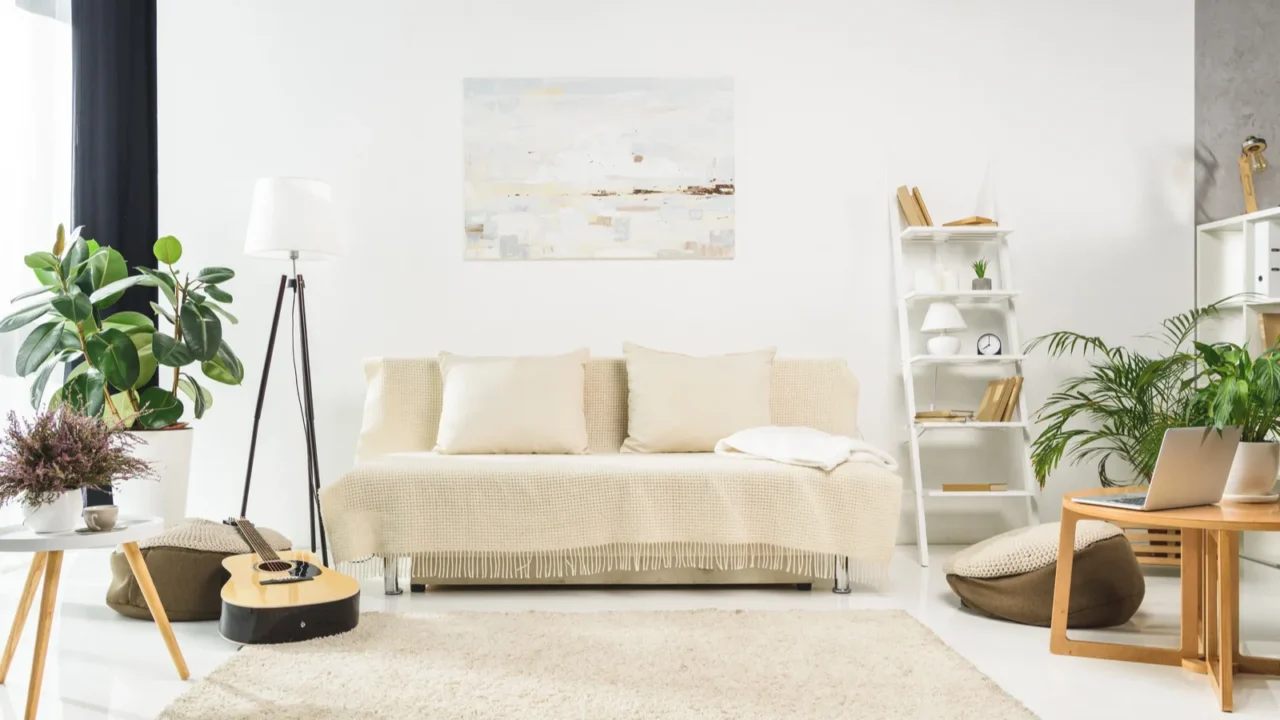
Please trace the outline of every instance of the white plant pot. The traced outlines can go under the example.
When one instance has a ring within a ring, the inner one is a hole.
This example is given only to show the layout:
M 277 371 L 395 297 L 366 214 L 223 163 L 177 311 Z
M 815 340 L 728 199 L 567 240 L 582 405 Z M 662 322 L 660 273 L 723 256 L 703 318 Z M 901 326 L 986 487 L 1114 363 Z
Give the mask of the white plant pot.
M 1225 495 L 1258 497 L 1269 495 L 1276 483 L 1277 475 L 1280 471 L 1280 443 L 1270 442 L 1240 442 L 1230 470 Z
M 34 533 L 41 534 L 69 532 L 75 530 L 79 522 L 83 504 L 81 490 L 64 492 L 55 502 L 35 507 L 22 505 L 24 513 L 24 525 Z
M 116 487 L 113 496 L 122 516 L 146 516 L 163 518 L 166 528 L 174 526 L 185 518 L 188 492 L 192 443 L 194 431 L 188 427 L 175 430 L 133 431 L 129 433 L 139 441 L 133 452 L 134 456 L 150 464 L 153 475 L 151 479 L 125 481 Z

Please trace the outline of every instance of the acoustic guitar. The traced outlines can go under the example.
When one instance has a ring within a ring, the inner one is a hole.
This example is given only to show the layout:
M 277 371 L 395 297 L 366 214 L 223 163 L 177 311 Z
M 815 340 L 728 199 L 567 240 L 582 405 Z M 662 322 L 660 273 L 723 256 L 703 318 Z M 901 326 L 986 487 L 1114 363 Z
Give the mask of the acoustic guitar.
M 226 558 L 222 564 L 231 576 L 221 590 L 222 606 L 219 630 L 224 639 L 241 644 L 269 644 L 301 641 L 350 631 L 358 625 L 360 585 L 353 578 L 323 567 L 313 553 L 305 551 L 274 551 L 249 520 L 241 518 L 224 521 L 236 528 L 254 552 Z

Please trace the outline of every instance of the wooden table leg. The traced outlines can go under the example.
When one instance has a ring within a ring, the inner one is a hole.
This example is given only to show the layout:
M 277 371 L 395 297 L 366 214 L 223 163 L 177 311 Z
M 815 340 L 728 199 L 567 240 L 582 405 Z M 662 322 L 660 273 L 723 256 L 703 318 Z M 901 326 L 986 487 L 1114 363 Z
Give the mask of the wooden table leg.
M 1181 651 L 1185 666 L 1188 660 L 1198 661 L 1200 657 L 1201 627 L 1201 600 L 1203 593 L 1201 579 L 1203 562 L 1202 547 L 1203 531 L 1196 529 L 1184 529 L 1181 535 Z
M 37 628 L 37 635 L 29 684 L 25 715 L 26 720 L 36 720 L 48 646 L 54 617 L 63 556 L 63 551 L 48 551 Z
M 47 561 L 47 552 L 37 552 L 33 557 L 24 588 L 15 615 L 7 641 L 3 655 L 0 659 L 0 685 L 4 684 L 13 658 L 15 654 L 28 616 Z
M 181 680 L 187 680 L 190 675 L 181 651 L 143 557 L 136 543 L 124 543 L 122 547 L 131 568 L 137 580 L 153 619 L 163 638 Z
M 1237 657 L 1238 559 L 1238 533 L 1234 531 L 1219 531 L 1218 536 L 1218 642 L 1219 674 L 1218 691 L 1222 711 L 1231 712 L 1233 704 L 1233 687 L 1234 665 Z
M 1067 629 L 1069 618 L 1071 584 L 1074 556 L 1074 544 L 1077 524 L 1080 517 L 1064 508 L 1061 516 L 1058 552 L 1051 619 L 1051 638 L 1050 649 L 1053 654 L 1070 654 L 1070 642 L 1067 637 Z

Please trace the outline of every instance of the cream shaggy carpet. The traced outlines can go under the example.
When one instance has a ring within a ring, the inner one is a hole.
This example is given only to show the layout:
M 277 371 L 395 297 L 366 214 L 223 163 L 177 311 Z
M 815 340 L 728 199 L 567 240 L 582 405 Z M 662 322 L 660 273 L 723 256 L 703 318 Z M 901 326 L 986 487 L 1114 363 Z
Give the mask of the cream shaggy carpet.
M 423 615 L 365 613 L 356 631 L 297 645 L 245 647 L 167 709 L 162 716 L 171 720 L 427 718 L 734 718 L 974 719 L 1035 718 L 1028 710 L 903 611 L 760 612 L 695 611 L 691 612 L 551 613 L 450 613 Z

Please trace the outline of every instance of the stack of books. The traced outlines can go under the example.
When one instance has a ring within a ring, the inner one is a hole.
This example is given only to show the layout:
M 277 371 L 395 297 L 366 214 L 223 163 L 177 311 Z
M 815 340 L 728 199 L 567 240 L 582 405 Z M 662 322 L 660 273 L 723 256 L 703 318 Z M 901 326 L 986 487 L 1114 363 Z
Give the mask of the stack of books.
M 1015 376 L 992 381 L 988 385 L 978 411 L 975 417 L 978 422 L 1008 422 L 1012 420 L 1018 401 L 1023 383 L 1023 377 Z
M 909 189 L 905 186 L 901 186 L 896 191 L 898 202 L 907 221 L 908 226 L 933 226 L 933 221 L 918 187 Z
M 974 415 L 974 411 L 962 410 L 928 410 L 915 412 L 915 421 L 918 423 L 960 423 L 967 422 L 973 419 Z

